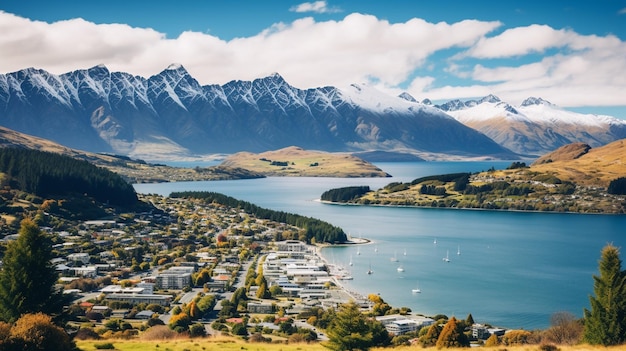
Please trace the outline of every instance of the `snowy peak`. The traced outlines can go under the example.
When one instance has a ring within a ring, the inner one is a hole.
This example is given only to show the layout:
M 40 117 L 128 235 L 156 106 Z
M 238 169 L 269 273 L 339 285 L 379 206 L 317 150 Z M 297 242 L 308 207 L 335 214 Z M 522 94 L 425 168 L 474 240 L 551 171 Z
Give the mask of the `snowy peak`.
M 554 105 L 548 101 L 541 98 L 530 97 L 526 99 L 525 99 L 520 106 L 525 107 L 523 106 L 537 105 L 541 105 L 556 106 Z
M 397 96 L 400 98 L 406 100 L 410 102 L 417 102 L 417 101 L 413 96 L 406 92 L 404 92 Z

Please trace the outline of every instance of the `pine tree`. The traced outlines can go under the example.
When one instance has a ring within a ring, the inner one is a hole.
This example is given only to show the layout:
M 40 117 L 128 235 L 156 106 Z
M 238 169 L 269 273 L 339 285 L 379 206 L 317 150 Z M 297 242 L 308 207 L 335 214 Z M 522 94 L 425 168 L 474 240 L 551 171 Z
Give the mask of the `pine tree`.
M 7 322 L 14 322 L 24 314 L 42 312 L 53 316 L 62 313 L 63 301 L 62 294 L 53 289 L 58 277 L 54 267 L 50 262 L 52 258 L 52 250 L 50 238 L 38 228 L 36 224 L 30 219 L 25 219 L 21 223 L 18 239 L 8 244 L 3 261 L 3 266 L 0 272 L 0 319 Z
M 354 301 L 341 306 L 331 323 L 327 329 L 327 334 L 329 338 L 329 342 L 327 346 L 333 350 L 339 351 L 350 350 L 367 350 L 372 347 L 389 345 L 390 340 L 388 333 L 386 339 L 383 334 L 387 331 L 382 332 L 382 327 L 378 321 L 374 320 L 369 320 L 361 312 L 358 305 Z
M 436 348 L 449 347 L 470 347 L 469 341 L 467 337 L 460 328 L 455 317 L 452 317 L 446 324 L 439 335 L 436 344 Z
M 625 341 L 626 325 L 626 278 L 625 274 L 621 269 L 621 261 L 619 257 L 619 249 L 612 245 L 608 245 L 603 248 L 599 265 L 599 276 L 594 275 L 594 292 L 595 296 L 589 296 L 590 302 L 591 310 L 584 309 L 584 340 L 590 344 L 600 344 L 605 346 L 621 344 Z

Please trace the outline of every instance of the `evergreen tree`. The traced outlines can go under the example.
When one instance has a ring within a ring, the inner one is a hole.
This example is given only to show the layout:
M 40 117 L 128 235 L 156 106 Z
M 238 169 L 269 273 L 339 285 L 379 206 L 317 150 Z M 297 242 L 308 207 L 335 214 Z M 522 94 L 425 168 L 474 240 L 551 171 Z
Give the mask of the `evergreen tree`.
M 351 350 L 367 350 L 372 347 L 379 346 L 387 346 L 390 342 L 389 335 L 385 338 L 383 333 L 386 333 L 378 321 L 374 320 L 370 320 L 364 315 L 361 312 L 358 305 L 354 302 L 350 302 L 341 306 L 328 328 L 327 333 L 330 342 L 327 345 L 330 349 L 338 351 Z
M 420 338 L 420 342 L 423 347 L 430 347 L 435 346 L 436 343 L 442 330 L 438 323 L 436 322 L 429 327 L 425 335 L 421 337 Z
M 437 348 L 450 347 L 469 347 L 470 345 L 469 341 L 467 337 L 459 326 L 455 317 L 452 317 L 446 324 L 443 328 L 437 340 L 436 344 Z
M 589 296 L 590 302 L 591 310 L 584 309 L 584 340 L 590 344 L 599 344 L 604 346 L 621 344 L 625 341 L 626 325 L 626 287 L 625 274 L 621 269 L 621 261 L 619 257 L 619 249 L 612 245 L 608 245 L 603 248 L 599 265 L 599 276 L 594 275 L 594 292 L 595 296 Z
M 257 298 L 264 299 L 270 298 L 271 296 L 267 286 L 267 282 L 263 275 L 260 275 L 261 279 L 259 286 L 259 287 L 256 294 Z
M 465 322 L 467 327 L 471 327 L 475 322 L 471 313 L 470 312 L 466 318 Z
M 42 232 L 32 220 L 26 219 L 21 222 L 18 239 L 8 244 L 3 260 L 3 266 L 0 272 L 0 319 L 7 322 L 14 322 L 24 314 L 42 312 L 49 315 L 57 315 L 62 312 L 63 302 L 62 294 L 53 289 L 58 277 L 54 267 L 50 262 L 52 258 L 52 249 L 50 237 Z

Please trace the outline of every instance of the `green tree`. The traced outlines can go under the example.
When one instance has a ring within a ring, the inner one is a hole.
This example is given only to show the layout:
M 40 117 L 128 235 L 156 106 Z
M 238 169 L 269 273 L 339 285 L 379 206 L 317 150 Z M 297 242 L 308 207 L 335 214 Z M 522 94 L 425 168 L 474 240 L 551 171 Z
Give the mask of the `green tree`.
M 597 344 L 607 346 L 620 344 L 625 341 L 626 325 L 626 292 L 625 275 L 621 268 L 621 261 L 619 257 L 619 249 L 612 245 L 608 245 L 603 248 L 599 265 L 599 276 L 594 275 L 594 292 L 595 296 L 589 296 L 590 302 L 591 310 L 584 309 L 584 332 L 583 339 L 590 344 Z
M 354 302 L 350 302 L 341 306 L 327 330 L 327 334 L 329 338 L 329 342 L 326 346 L 333 350 L 339 351 L 350 350 L 367 350 L 372 347 L 389 345 L 390 341 L 389 335 L 385 333 L 387 338 L 383 338 L 380 331 L 382 326 L 378 321 L 366 318 L 361 312 L 358 305 Z
M 264 299 L 270 298 L 271 296 L 267 286 L 267 282 L 263 275 L 259 275 L 261 281 L 260 282 L 259 287 L 256 294 L 257 298 Z M 259 280 L 258 277 L 257 280 Z
M 467 337 L 459 326 L 455 317 L 452 317 L 445 325 L 440 333 L 436 343 L 436 348 L 463 347 L 469 347 L 470 345 L 469 341 Z
M 437 322 L 436 323 L 431 325 L 428 329 L 426 333 L 426 334 L 421 337 L 420 338 L 420 342 L 423 347 L 430 347 L 435 346 L 436 343 L 438 339 L 442 329 Z
M 61 313 L 63 306 L 63 295 L 54 289 L 58 276 L 50 261 L 53 257 L 50 237 L 42 232 L 32 220 L 26 219 L 21 222 L 18 239 L 8 244 L 3 260 L 3 266 L 0 272 L 0 319 L 9 322 L 15 322 L 22 314 L 42 312 L 53 316 Z

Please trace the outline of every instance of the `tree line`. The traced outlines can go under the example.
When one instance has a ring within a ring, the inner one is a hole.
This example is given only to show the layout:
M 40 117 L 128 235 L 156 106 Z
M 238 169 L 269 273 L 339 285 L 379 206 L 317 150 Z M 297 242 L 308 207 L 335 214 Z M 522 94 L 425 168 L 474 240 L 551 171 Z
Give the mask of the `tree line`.
M 306 240 L 309 244 L 313 239 L 317 242 L 338 243 L 345 242 L 347 239 L 345 232 L 340 228 L 318 219 L 290 213 L 263 208 L 248 202 L 236 199 L 219 193 L 198 191 L 188 191 L 184 192 L 174 192 L 169 195 L 173 198 L 193 198 L 200 199 L 208 203 L 215 202 L 227 206 L 240 209 L 259 218 L 292 225 L 304 229 L 306 237 Z
M 321 196 L 321 201 L 340 202 L 347 202 L 360 197 L 370 191 L 370 186 L 351 186 L 345 187 L 332 189 L 325 191 Z
M 96 166 L 86 161 L 77 160 L 67 156 L 35 150 L 12 148 L 0 148 L 0 172 L 6 173 L 10 177 L 8 186 L 42 197 L 48 197 L 56 195 L 85 194 L 100 202 L 126 207 L 134 206 L 138 200 L 133 187 L 118 175 L 108 170 Z

